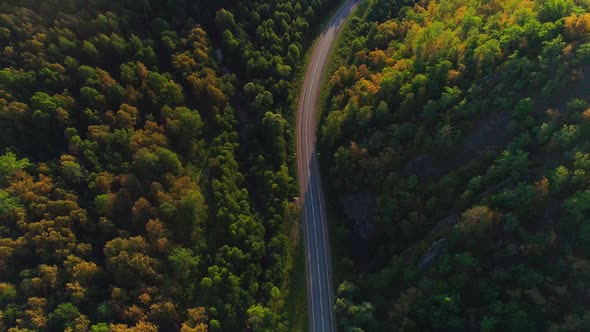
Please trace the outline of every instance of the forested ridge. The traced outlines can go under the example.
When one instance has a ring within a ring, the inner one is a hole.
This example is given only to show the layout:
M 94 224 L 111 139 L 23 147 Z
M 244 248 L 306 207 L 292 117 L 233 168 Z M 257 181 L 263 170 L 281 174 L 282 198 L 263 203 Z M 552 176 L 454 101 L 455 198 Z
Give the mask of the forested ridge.
M 350 22 L 342 42 L 343 65 L 330 76 L 319 142 L 335 237 L 336 311 L 341 331 L 590 331 L 588 287 L 590 280 L 590 146 L 586 135 L 590 135 L 590 2 L 582 0 L 431 0 L 410 1 L 370 0 Z
M 257 1 L 196 1 L 4 0 L 0 4 L 0 331 L 286 331 L 293 322 L 285 309 L 294 252 L 298 241 L 297 229 L 298 209 L 293 199 L 297 194 L 293 170 L 292 98 L 296 73 L 324 12 L 336 5 L 336 1 L 319 0 Z

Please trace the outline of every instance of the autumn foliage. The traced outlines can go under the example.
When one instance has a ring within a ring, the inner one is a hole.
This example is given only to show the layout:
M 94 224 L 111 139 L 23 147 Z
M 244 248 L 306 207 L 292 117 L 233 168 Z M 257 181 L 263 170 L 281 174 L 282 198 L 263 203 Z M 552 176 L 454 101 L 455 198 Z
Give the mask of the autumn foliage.
M 590 35 L 590 8 L 587 1 L 568 0 L 448 1 L 404 1 L 372 0 L 350 21 L 339 53 L 342 57 L 339 67 L 331 75 L 320 132 L 321 159 L 329 188 L 336 238 L 335 276 L 338 281 L 336 308 L 341 331 L 577 331 L 590 329 L 589 305 L 584 297 L 589 279 L 590 242 L 588 220 L 590 213 L 588 146 Z
M 294 167 L 287 119 L 292 116 L 290 95 L 294 73 L 311 38 L 310 27 L 319 24 L 319 10 L 334 4 L 327 1 L 285 1 L 270 3 L 262 1 L 100 1 L 10 0 L 0 3 L 0 267 L 0 331 L 238 331 L 243 330 L 286 331 L 293 319 L 284 310 L 296 241 L 289 240 L 296 223 Z

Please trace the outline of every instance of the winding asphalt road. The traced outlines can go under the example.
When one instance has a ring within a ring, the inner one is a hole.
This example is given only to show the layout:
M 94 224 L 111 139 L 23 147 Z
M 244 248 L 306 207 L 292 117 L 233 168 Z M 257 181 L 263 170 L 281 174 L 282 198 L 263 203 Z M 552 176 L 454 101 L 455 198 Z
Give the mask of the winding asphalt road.
M 336 331 L 336 326 L 333 309 L 334 305 L 329 239 L 323 194 L 321 185 L 316 148 L 317 117 L 319 90 L 329 57 L 337 35 L 345 21 L 357 5 L 359 0 L 349 0 L 340 9 L 325 28 L 315 44 L 305 75 L 297 113 L 297 158 L 299 183 L 303 206 L 303 220 L 306 251 L 308 300 L 309 308 L 309 332 L 329 332 Z

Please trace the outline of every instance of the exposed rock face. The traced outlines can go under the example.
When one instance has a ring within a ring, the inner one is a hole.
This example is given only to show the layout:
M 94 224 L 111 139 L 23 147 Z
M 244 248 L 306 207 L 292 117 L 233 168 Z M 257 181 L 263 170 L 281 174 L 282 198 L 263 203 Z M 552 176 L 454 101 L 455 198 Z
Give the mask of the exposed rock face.
M 361 239 L 366 240 L 372 232 L 373 226 L 370 222 L 377 210 L 377 205 L 375 195 L 371 193 L 358 193 L 356 194 L 347 195 L 341 198 L 341 202 L 343 210 L 345 216 L 353 222 L 355 232 Z
M 408 173 L 416 175 L 421 180 L 430 180 L 438 178 L 459 167 L 468 163 L 475 158 L 489 151 L 497 151 L 505 146 L 510 140 L 511 136 L 507 126 L 512 116 L 506 112 L 490 112 L 473 124 L 473 127 L 466 132 L 461 144 L 458 144 L 450 151 L 444 153 L 430 152 L 421 153 L 411 158 L 405 165 L 405 169 Z
M 432 235 L 436 235 L 444 232 L 445 231 L 450 229 L 458 224 L 460 220 L 460 215 L 458 214 L 453 214 L 439 221 L 436 225 L 432 230 L 431 233 Z
M 433 243 L 429 249 L 423 254 L 418 263 L 418 268 L 425 269 L 429 267 L 448 245 L 448 240 L 445 238 L 437 241 Z

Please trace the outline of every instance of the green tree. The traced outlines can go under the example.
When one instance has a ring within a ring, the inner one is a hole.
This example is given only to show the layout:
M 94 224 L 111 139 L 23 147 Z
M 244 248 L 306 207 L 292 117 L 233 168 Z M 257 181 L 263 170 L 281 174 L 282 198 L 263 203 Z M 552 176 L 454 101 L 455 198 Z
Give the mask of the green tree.
M 254 305 L 248 309 L 247 314 L 248 315 L 247 322 L 249 328 L 256 331 L 266 332 L 275 331 L 287 331 L 286 326 L 280 321 L 280 317 L 276 314 L 270 309 L 259 305 Z
M 62 303 L 57 306 L 53 312 L 48 315 L 48 325 L 52 330 L 57 331 L 64 331 L 68 328 L 74 328 L 76 323 L 75 324 L 75 320 L 80 314 L 80 313 L 77 307 L 71 303 Z
M 25 158 L 18 160 L 16 154 L 8 152 L 0 156 L 0 180 L 5 180 L 9 177 L 13 175 L 16 171 L 28 168 L 31 164 L 27 158 Z

